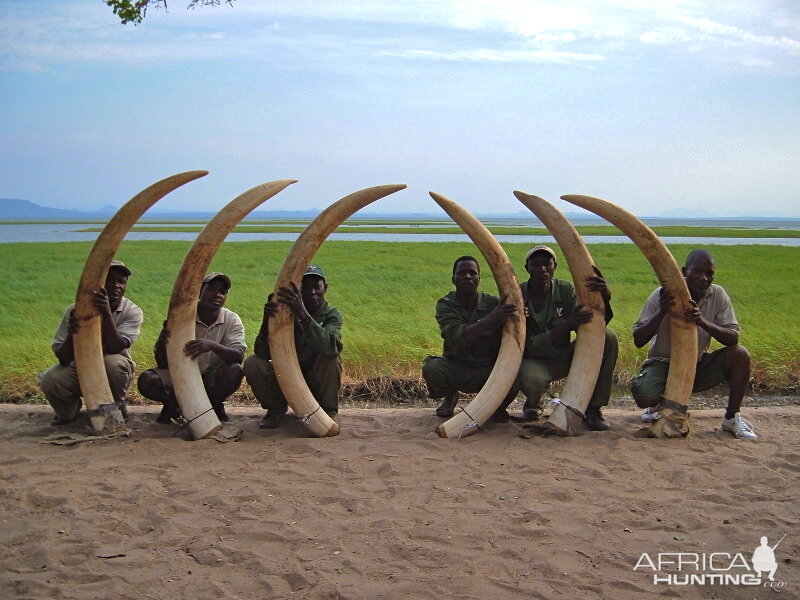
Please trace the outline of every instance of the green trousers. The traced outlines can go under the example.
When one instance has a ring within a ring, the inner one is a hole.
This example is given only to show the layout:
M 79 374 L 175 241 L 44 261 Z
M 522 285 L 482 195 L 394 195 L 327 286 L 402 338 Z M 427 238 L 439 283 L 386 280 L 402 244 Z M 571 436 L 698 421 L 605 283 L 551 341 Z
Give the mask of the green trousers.
M 427 386 L 429 397 L 435 399 L 444 397 L 449 391 L 454 390 L 466 393 L 479 393 L 492 371 L 493 366 L 481 367 L 464 366 L 445 357 L 428 355 L 422 363 L 422 374 Z M 501 406 L 506 407 L 516 398 L 519 388 L 513 384 Z
M 572 342 L 566 351 L 557 357 L 542 359 L 535 359 L 523 358 L 518 377 L 518 383 L 521 390 L 533 407 L 541 406 L 541 398 L 552 381 L 556 381 L 567 376 L 572 363 L 574 352 L 575 342 Z M 600 408 L 609 403 L 614 371 L 618 354 L 618 341 L 616 335 L 606 328 L 604 350 L 597 382 L 589 403 L 589 407 Z
M 322 408 L 328 415 L 333 416 L 338 413 L 338 397 L 341 384 L 342 363 L 339 355 L 329 356 L 317 354 L 308 364 L 301 364 L 301 371 L 312 394 Z M 280 387 L 271 361 L 252 355 L 243 362 L 243 368 L 247 381 L 260 405 L 267 410 L 282 413 L 287 411 L 287 401 Z

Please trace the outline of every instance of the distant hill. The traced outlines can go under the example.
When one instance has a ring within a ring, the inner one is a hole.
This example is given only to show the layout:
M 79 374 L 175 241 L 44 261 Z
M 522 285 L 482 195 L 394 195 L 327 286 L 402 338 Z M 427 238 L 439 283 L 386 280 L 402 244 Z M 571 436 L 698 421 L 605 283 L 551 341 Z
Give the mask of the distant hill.
M 27 200 L 1 198 L 0 203 L 0 220 L 78 220 L 99 219 L 108 220 L 119 208 L 108 204 L 98 210 L 90 211 L 71 209 L 61 209 L 43 206 Z M 250 214 L 248 218 L 253 219 L 312 219 L 321 211 L 313 209 L 304 211 L 256 211 Z M 217 212 L 190 211 L 184 212 L 163 212 L 149 211 L 146 219 L 168 219 L 207 220 L 213 217 Z
M 106 218 L 116 210 L 114 207 L 104 207 L 103 211 L 97 211 L 93 213 L 71 209 L 59 209 L 42 206 L 27 200 L 17 199 L 0 199 L 0 219 L 11 220 L 62 219 L 78 219 L 100 217 Z

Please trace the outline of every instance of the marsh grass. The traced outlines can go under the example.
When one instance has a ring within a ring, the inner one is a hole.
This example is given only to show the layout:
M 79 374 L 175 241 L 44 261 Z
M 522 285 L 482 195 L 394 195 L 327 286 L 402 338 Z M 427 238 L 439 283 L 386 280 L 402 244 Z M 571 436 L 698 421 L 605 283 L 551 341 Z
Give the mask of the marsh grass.
M 328 300 L 344 314 L 345 380 L 354 391 L 361 385 L 393 391 L 398 398 L 419 383 L 419 364 L 426 354 L 439 354 L 442 345 L 433 315 L 436 300 L 451 289 L 452 259 L 463 254 L 479 255 L 470 243 L 397 243 L 329 241 L 324 244 L 313 261 L 326 269 L 329 285 Z M 0 401 L 38 398 L 36 374 L 55 362 L 49 344 L 64 309 L 73 301 L 77 282 L 90 246 L 89 242 L 0 244 L 0 332 Z M 800 278 L 800 248 L 769 246 L 716 246 L 712 248 L 717 260 L 717 282 L 727 288 L 743 328 L 741 342 L 749 348 L 754 358 L 754 383 L 759 391 L 798 390 L 800 367 L 800 331 L 796 321 L 797 283 Z M 152 347 L 165 316 L 174 278 L 191 243 L 174 241 L 125 241 L 116 255 L 133 269 L 127 295 L 145 311 L 145 324 L 133 352 L 139 371 L 153 366 Z M 632 244 L 594 244 L 589 248 L 612 288 L 615 317 L 610 325 L 621 341 L 615 380 L 624 387 L 635 375 L 646 351 L 634 349 L 629 332 L 647 295 L 658 285 L 651 267 Z M 234 282 L 226 305 L 243 317 L 250 347 L 260 324 L 265 298 L 292 243 L 288 242 L 240 242 L 223 244 L 210 269 L 226 272 Z M 517 267 L 518 276 L 524 279 L 523 260 L 529 244 L 502 244 Z M 496 287 L 484 260 L 478 256 L 484 270 L 481 290 L 496 294 Z M 671 249 L 680 264 L 691 246 L 674 244 Z M 568 266 L 561 260 L 556 275 L 569 279 Z M 400 386 L 395 380 L 412 382 Z

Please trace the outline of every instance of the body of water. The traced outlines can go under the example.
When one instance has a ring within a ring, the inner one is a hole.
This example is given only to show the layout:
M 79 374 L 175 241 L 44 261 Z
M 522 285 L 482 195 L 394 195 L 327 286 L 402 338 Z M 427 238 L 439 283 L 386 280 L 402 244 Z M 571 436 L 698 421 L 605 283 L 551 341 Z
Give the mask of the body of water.
M 81 232 L 77 230 L 87 228 L 87 224 L 0 224 L 0 243 L 21 242 L 53 242 L 94 241 L 99 235 L 95 232 Z M 470 242 L 469 237 L 465 234 L 433 234 L 351 233 L 332 233 L 328 239 L 344 241 L 423 242 Z M 696 237 L 662 237 L 664 244 L 717 245 L 772 245 L 800 247 L 800 238 L 718 238 Z M 293 233 L 231 233 L 225 240 L 230 242 L 249 241 L 295 241 L 299 234 Z M 125 238 L 129 240 L 160 240 L 193 241 L 198 233 L 164 232 L 130 232 Z M 551 236 L 497 235 L 498 241 L 506 243 L 555 243 Z M 599 243 L 631 243 L 627 236 L 583 236 L 586 244 Z M 712 226 L 709 222 L 703 221 L 707 225 Z M 769 227 L 776 228 L 776 224 Z

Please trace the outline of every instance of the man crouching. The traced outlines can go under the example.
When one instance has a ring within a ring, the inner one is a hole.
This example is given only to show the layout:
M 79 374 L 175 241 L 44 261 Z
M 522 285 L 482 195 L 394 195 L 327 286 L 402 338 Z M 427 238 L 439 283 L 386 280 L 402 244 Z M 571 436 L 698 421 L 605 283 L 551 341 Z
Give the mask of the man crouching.
M 242 322 L 239 315 L 223 307 L 232 282 L 224 273 L 210 273 L 204 277 L 197 306 L 195 329 L 196 338 L 187 342 L 184 347 L 184 355 L 197 360 L 205 389 L 217 417 L 224 422 L 230 420 L 224 408 L 224 401 L 240 387 L 244 374 L 241 365 L 246 347 Z M 157 367 L 143 372 L 138 379 L 138 389 L 143 396 L 163 404 L 162 411 L 156 419 L 158 423 L 167 424 L 182 416 L 173 389 L 167 362 L 166 343 L 169 334 L 165 322 L 154 349 Z

